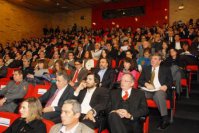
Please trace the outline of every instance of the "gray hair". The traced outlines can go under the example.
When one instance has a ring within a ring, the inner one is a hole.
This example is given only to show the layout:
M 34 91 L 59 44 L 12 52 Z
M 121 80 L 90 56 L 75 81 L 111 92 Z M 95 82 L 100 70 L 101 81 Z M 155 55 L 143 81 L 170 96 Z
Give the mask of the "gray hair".
M 65 80 L 69 81 L 69 78 L 67 74 L 65 73 L 67 72 L 62 71 L 60 72 L 59 73 L 58 71 L 57 76 L 62 76 Z
M 72 110 L 74 114 L 79 113 L 81 113 L 81 107 L 80 103 L 76 100 L 72 99 L 67 99 L 69 100 L 66 100 L 65 99 L 64 104 L 68 104 L 72 105 Z

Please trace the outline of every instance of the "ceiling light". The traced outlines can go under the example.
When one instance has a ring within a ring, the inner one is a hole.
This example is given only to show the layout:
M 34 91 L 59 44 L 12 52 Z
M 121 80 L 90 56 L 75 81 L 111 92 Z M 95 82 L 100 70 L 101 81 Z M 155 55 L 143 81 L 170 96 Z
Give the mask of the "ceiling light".
M 178 9 L 180 10 L 184 9 L 184 5 L 183 4 L 179 6 Z
M 58 6 L 61 4 L 58 2 L 55 4 Z

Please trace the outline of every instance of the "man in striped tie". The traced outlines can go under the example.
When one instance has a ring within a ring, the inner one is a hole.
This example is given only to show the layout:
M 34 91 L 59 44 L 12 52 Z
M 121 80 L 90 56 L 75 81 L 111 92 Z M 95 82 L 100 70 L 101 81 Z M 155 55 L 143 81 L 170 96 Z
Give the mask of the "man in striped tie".
M 140 117 L 145 116 L 148 114 L 148 109 L 144 93 L 143 91 L 136 89 L 133 88 L 134 84 L 134 78 L 132 74 L 130 73 L 126 73 L 122 76 L 121 80 L 121 84 L 120 85 L 121 89 L 117 89 L 113 90 L 110 94 L 111 95 L 110 104 L 109 111 L 110 109 L 109 117 L 108 119 L 111 132 L 112 133 L 141 133 L 142 131 L 142 125 L 140 121 Z
M 61 121 L 60 115 L 61 113 L 61 108 L 65 100 L 69 99 L 74 98 L 74 94 L 73 96 L 74 90 L 68 83 L 69 80 L 67 74 L 64 72 L 58 72 L 56 79 L 56 86 L 54 83 L 51 87 L 46 93 L 39 98 L 42 104 L 46 106 L 43 109 L 43 118 L 45 118 L 55 122 L 56 123 L 62 122 Z

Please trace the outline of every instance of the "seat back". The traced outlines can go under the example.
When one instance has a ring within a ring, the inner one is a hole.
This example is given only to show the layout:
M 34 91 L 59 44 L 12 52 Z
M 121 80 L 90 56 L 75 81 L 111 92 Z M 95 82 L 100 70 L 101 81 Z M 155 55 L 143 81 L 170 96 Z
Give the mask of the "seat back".
M 49 133 L 51 128 L 54 124 L 52 121 L 44 119 L 42 119 L 42 120 L 46 126 L 46 129 L 47 133 Z
M 26 96 L 25 94 L 24 99 L 29 98 L 35 96 L 33 95 L 34 89 L 34 85 L 30 84 L 28 86 Z
M 13 75 L 14 69 L 13 68 L 9 68 L 8 67 L 7 72 L 6 78 L 11 78 Z
M 4 132 L 16 119 L 20 117 L 18 114 L 16 114 L 8 112 L 0 112 L 0 133 Z
M 38 98 L 39 97 L 45 93 L 50 89 L 51 85 L 50 84 L 48 85 L 35 85 L 33 93 L 33 96 Z

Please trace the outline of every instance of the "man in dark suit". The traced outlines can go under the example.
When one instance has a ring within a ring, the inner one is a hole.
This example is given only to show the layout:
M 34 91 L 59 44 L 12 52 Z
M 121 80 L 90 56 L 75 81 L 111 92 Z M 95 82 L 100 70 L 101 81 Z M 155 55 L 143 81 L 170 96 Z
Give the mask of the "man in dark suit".
M 140 119 L 140 117 L 145 116 L 148 114 L 148 109 L 146 101 L 144 94 L 141 90 L 135 89 L 133 88 L 134 84 L 134 78 L 132 74 L 130 73 L 126 73 L 122 76 L 121 81 L 121 89 L 112 90 L 110 94 L 111 96 L 110 101 L 109 112 L 110 110 L 109 117 L 109 124 L 111 132 L 112 133 L 142 133 L 142 125 Z
M 24 58 L 23 61 L 23 67 L 20 69 L 22 70 L 24 79 L 27 79 L 27 75 L 29 74 L 33 74 L 34 76 L 34 68 L 32 68 L 30 64 L 30 60 L 28 58 Z
M 43 105 L 44 103 L 45 107 L 43 109 L 43 118 L 45 118 L 54 121 L 56 123 L 61 122 L 60 116 L 61 112 L 61 108 L 65 100 L 69 99 L 74 98 L 73 93 L 74 93 L 74 89 L 68 84 L 68 79 L 67 74 L 63 72 L 59 72 L 57 75 L 56 80 L 56 85 L 52 85 L 50 89 L 43 95 L 39 98 L 39 99 Z
M 167 108 L 166 106 L 167 90 L 171 88 L 173 81 L 173 80 L 170 68 L 160 65 L 161 61 L 161 55 L 157 54 L 154 54 L 151 59 L 151 66 L 145 67 L 142 72 L 139 81 L 139 85 L 144 87 L 149 91 L 145 91 L 145 94 L 146 98 L 152 98 L 155 102 L 156 103 L 161 115 L 162 119 L 161 123 L 158 125 L 158 129 L 164 129 L 168 127 L 169 125 Z M 152 91 L 154 92 L 151 92 Z
M 90 51 L 95 49 L 95 47 L 93 43 L 89 42 L 89 40 L 90 39 L 86 38 L 84 40 L 83 49 L 83 53 L 82 54 L 83 56 L 86 51 Z
M 99 75 L 100 77 L 100 86 L 103 87 L 107 88 L 107 89 L 111 88 L 113 83 L 114 83 L 115 75 L 115 71 L 107 66 L 109 66 L 109 63 L 107 58 L 101 58 L 99 61 L 99 68 L 96 68 L 94 72 L 95 73 Z
M 86 68 L 82 67 L 82 63 L 83 63 L 82 59 L 78 58 L 77 58 L 74 63 L 75 64 L 75 68 L 77 69 L 73 70 L 72 71 L 70 76 L 70 80 L 69 84 L 73 87 L 76 88 L 81 82 L 81 81 L 85 79 L 88 73 L 88 70 Z
M 182 49 L 182 43 L 180 42 L 180 38 L 179 34 L 176 34 L 174 38 L 174 42 L 172 44 L 171 42 L 171 47 L 179 51 L 180 50 Z
M 5 78 L 7 74 L 7 68 L 4 64 L 4 62 L 2 58 L 0 58 L 0 78 Z
M 81 105 L 82 108 L 81 113 L 80 121 L 88 126 L 93 129 L 97 127 L 98 122 L 96 118 L 98 116 L 99 112 L 106 109 L 109 98 L 109 93 L 108 89 L 102 87 L 98 87 L 100 80 L 99 75 L 93 73 L 89 73 L 91 74 L 88 74 L 86 81 L 82 81 L 75 91 L 74 94 L 76 97 L 76 98 Z

